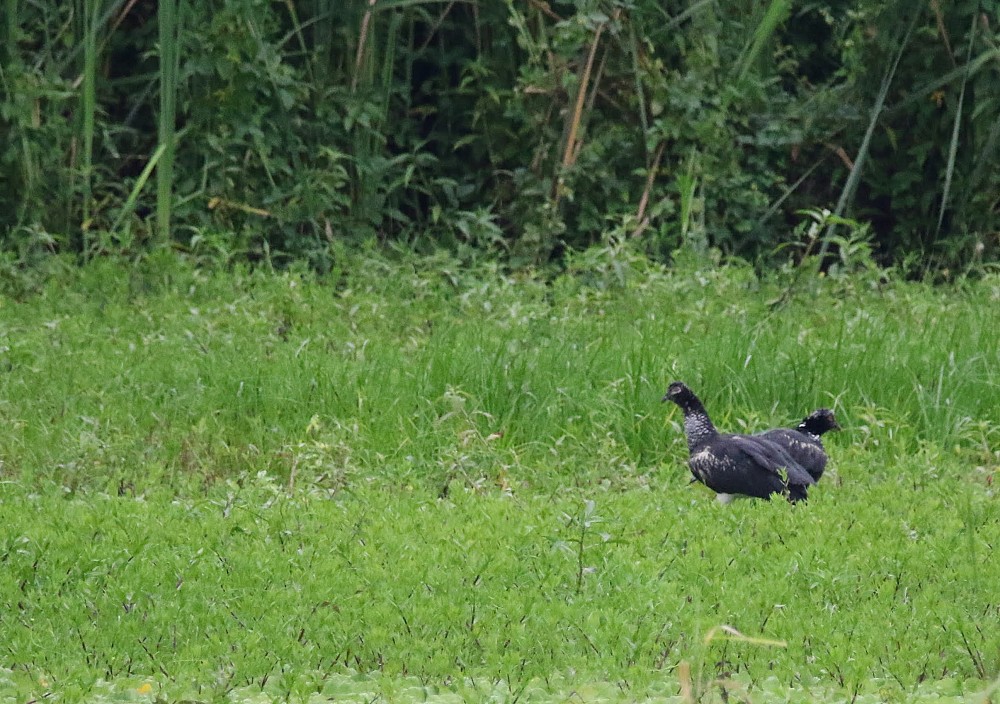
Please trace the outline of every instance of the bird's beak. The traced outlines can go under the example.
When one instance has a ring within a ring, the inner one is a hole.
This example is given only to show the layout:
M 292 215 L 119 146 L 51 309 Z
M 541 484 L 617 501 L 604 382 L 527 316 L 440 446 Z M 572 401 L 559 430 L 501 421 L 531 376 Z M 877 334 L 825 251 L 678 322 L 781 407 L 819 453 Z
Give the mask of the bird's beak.
M 661 399 L 661 403 L 669 400 L 669 394 L 665 394 Z
M 836 430 L 840 430 L 842 429 L 838 422 L 835 419 L 833 422 L 833 429 Z

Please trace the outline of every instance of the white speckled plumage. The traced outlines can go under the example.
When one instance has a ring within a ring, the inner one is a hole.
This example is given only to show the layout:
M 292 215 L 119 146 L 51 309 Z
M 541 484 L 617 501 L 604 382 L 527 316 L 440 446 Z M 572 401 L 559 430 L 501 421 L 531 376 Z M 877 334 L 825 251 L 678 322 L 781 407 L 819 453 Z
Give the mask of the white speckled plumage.
M 794 428 L 780 428 L 762 432 L 758 436 L 769 440 L 783 447 L 817 482 L 824 472 L 829 458 L 822 443 L 821 435 L 828 431 L 839 429 L 833 413 L 828 409 L 821 408 L 813 412 Z
M 689 450 L 699 446 L 716 432 L 707 415 L 696 413 L 689 414 L 691 415 L 686 414 L 684 420 L 684 429 L 688 444 Z

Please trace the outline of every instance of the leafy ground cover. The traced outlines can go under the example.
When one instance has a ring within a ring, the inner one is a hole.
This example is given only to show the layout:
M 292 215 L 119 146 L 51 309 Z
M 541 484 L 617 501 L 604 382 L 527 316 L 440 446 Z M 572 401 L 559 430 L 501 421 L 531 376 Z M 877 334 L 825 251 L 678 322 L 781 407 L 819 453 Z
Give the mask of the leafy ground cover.
M 6 699 L 257 701 L 284 699 L 566 701 L 701 700 L 792 701 L 983 701 L 1000 668 L 1000 565 L 994 557 L 1000 531 L 995 485 L 1000 435 L 1000 282 L 992 277 L 943 288 L 866 279 L 762 280 L 746 269 L 685 267 L 669 272 L 607 252 L 555 281 L 462 267 L 452 260 L 357 259 L 323 281 L 301 273 L 203 272 L 166 259 L 131 269 L 109 261 L 56 274 L 34 294 L 0 300 L 0 508 L 4 517 L 0 543 L 0 691 Z M 734 431 L 790 423 L 818 404 L 833 407 L 846 430 L 830 439 L 831 468 L 806 505 L 750 501 L 721 506 L 688 479 L 679 413 L 658 403 L 664 386 L 678 377 L 700 392 L 718 424 Z

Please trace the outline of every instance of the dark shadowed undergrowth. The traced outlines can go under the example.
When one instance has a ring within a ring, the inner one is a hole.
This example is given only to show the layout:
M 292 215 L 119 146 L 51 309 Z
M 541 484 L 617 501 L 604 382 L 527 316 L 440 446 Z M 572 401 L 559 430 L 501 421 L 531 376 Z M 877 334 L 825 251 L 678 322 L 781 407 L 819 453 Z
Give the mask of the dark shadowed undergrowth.
M 350 259 L 337 275 L 201 271 L 168 259 L 131 268 L 110 261 L 56 273 L 33 294 L 0 300 L 0 505 L 2 509 L 0 690 L 10 697 L 217 699 L 324 698 L 556 700 L 628 701 L 652 696 L 678 702 L 698 699 L 908 701 L 983 691 L 1000 670 L 995 550 L 1000 532 L 994 485 L 1000 442 L 1000 282 L 990 277 L 941 288 L 858 277 L 798 280 L 789 296 L 781 274 L 763 281 L 748 269 L 686 266 L 669 272 L 635 259 L 596 261 L 553 281 L 439 259 Z M 845 431 L 830 438 L 831 468 L 806 505 L 745 501 L 724 508 L 689 480 L 679 414 L 658 401 L 673 378 L 698 390 L 719 426 L 738 431 L 791 423 L 818 405 L 833 407 Z

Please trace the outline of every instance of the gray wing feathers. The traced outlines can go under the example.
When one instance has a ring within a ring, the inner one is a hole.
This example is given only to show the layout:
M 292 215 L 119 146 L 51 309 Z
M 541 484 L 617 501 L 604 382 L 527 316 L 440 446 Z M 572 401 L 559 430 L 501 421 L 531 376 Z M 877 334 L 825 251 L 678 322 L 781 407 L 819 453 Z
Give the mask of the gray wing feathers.
M 763 469 L 774 474 L 780 474 L 783 469 L 790 484 L 807 485 L 815 484 L 815 480 L 799 463 L 794 460 L 784 448 L 774 442 L 761 437 L 750 437 L 734 435 L 730 438 L 735 446 L 748 456 Z
M 770 441 L 779 445 L 814 478 L 818 480 L 822 476 L 828 459 L 821 441 L 797 430 L 779 428 L 757 434 L 753 437 Z

